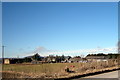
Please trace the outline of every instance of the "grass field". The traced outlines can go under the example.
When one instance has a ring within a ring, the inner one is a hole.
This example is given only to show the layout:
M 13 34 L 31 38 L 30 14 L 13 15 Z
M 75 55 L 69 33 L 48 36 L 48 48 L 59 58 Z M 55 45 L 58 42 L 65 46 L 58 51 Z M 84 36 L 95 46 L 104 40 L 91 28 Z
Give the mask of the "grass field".
M 45 75 L 49 77 L 52 76 L 50 77 L 54 76 L 58 76 L 59 75 L 60 76 L 68 74 L 65 72 L 65 67 L 67 66 L 72 70 L 76 70 L 77 72 L 77 69 L 81 67 L 83 64 L 84 63 L 53 63 L 51 64 L 47 63 L 49 64 L 44 64 L 32 65 L 18 64 L 3 65 L 3 71 L 6 71 L 19 72 L 26 74 L 28 74 L 34 76 L 38 76 Z M 76 66 L 73 68 L 69 67 L 72 65 Z
M 3 65 L 3 72 L 19 73 L 23 75 L 29 75 L 29 76 L 33 78 L 40 77 L 47 77 L 51 78 L 49 77 L 55 78 L 63 76 L 67 76 L 77 74 L 77 73 L 81 74 L 87 72 L 92 72 L 93 70 L 95 71 L 96 69 L 96 71 L 100 69 L 105 69 L 105 68 L 117 66 L 118 65 L 112 62 L 110 60 L 109 63 L 103 62 L 101 62 L 97 63 L 99 62 L 89 63 L 52 63 L 40 64 L 32 65 L 28 64 L 30 65 L 26 64 L 15 64 Z M 73 73 L 69 73 L 65 72 L 65 67 L 68 66 L 71 71 L 76 71 Z M 71 67 L 72 65 L 76 67 Z M 22 76 L 24 77 L 26 76 Z

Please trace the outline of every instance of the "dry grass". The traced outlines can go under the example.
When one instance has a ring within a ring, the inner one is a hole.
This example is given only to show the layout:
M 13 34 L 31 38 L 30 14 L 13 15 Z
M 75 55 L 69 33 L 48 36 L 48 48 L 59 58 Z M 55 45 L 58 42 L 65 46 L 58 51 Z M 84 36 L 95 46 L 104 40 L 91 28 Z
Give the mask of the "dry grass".
M 17 64 L 3 65 L 3 71 L 8 72 L 8 71 L 10 72 L 19 73 L 23 75 L 23 74 L 25 75 L 29 75 L 29 76 L 37 78 L 35 77 L 47 77 L 51 78 L 50 77 L 54 78 L 59 77 L 70 76 L 80 73 L 78 74 L 83 74 L 83 73 L 96 71 L 111 67 L 118 66 L 116 62 L 115 64 L 115 62 L 110 60 L 111 61 L 105 62 L 98 62 L 82 63 L 55 63 L 49 64 L 51 63 L 43 64 L 33 65 Z M 69 73 L 65 72 L 65 67 L 67 66 L 71 69 L 69 70 L 76 71 L 73 73 Z M 73 65 L 75 66 L 74 68 L 69 66 Z M 22 76 L 24 77 L 26 76 Z
M 52 64 L 43 64 L 33 65 L 17 64 L 3 65 L 3 71 L 9 71 L 22 73 L 26 74 L 26 73 L 30 75 L 36 76 L 40 76 L 44 74 L 45 75 L 47 76 L 45 77 L 50 77 L 57 76 L 66 75 L 65 71 L 64 70 L 66 66 L 71 67 L 69 66 L 74 65 L 76 69 L 77 68 L 78 68 L 83 64 L 81 63 L 54 63 Z M 71 70 L 74 68 L 70 68 Z

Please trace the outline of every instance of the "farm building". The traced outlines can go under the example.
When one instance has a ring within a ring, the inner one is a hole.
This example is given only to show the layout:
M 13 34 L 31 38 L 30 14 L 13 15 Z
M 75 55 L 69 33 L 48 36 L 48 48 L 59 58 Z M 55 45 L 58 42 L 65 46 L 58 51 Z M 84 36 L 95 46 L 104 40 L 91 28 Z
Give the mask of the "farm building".
M 116 60 L 118 58 L 119 54 L 106 54 L 101 53 L 97 54 L 88 54 L 86 57 L 87 60 L 90 61 L 108 61 L 110 59 L 114 60 L 112 59 Z
M 88 56 L 85 58 L 89 61 L 98 61 L 107 60 L 105 56 Z
M 86 58 L 74 57 L 75 58 L 70 58 L 68 62 L 70 63 L 83 62 L 87 62 L 87 59 Z
M 4 64 L 10 64 L 10 59 L 4 59 Z
M 41 64 L 46 63 L 48 62 L 42 61 L 31 61 L 32 64 Z

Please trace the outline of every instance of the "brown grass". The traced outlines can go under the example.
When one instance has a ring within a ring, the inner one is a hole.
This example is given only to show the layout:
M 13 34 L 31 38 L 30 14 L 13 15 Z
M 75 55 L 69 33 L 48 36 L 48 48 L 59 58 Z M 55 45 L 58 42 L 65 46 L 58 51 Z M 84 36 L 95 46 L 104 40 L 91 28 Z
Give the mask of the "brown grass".
M 3 65 L 3 71 L 5 72 L 9 72 L 18 73 L 23 75 L 27 75 L 27 77 L 31 77 L 30 76 L 33 78 L 39 77 L 54 78 L 61 77 L 70 76 L 78 74 L 88 73 L 93 72 L 100 70 L 102 70 L 112 67 L 118 66 L 118 65 L 115 61 L 111 60 L 107 61 L 109 62 L 97 62 L 81 63 L 54 63 L 50 64 L 50 63 L 45 64 L 31 65 L 19 64 L 15 64 Z M 71 71 L 76 71 L 73 73 L 69 73 L 65 72 L 65 67 L 67 66 L 69 67 Z M 75 66 L 74 68 L 69 66 L 73 65 Z M 24 77 L 26 76 L 21 76 Z

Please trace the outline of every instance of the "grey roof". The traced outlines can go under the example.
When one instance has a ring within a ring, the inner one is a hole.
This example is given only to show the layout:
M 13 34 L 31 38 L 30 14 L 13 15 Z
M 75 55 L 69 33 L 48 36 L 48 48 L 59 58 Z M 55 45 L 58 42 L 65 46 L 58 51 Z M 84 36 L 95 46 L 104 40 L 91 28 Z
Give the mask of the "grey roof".
M 103 56 L 88 56 L 85 58 L 90 59 L 105 59 L 107 57 Z

